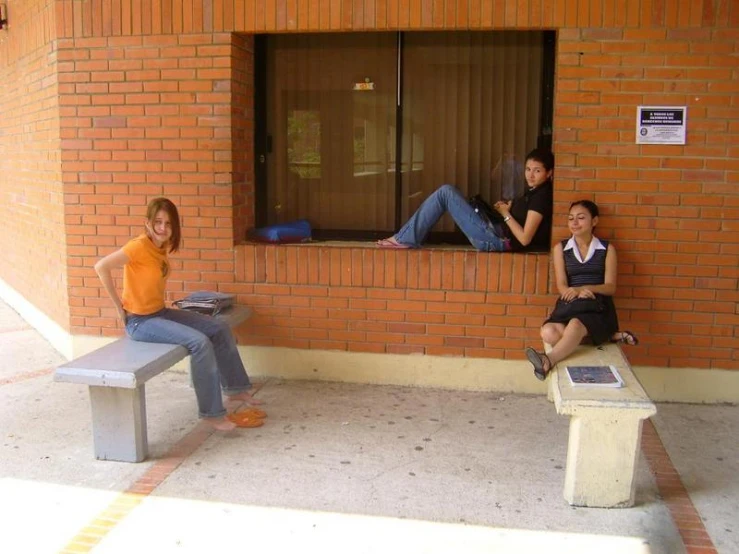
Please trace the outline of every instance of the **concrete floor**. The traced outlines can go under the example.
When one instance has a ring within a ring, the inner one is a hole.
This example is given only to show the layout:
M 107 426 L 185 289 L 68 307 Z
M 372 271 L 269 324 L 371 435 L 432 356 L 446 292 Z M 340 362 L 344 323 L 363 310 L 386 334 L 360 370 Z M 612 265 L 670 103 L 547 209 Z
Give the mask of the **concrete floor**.
M 264 427 L 211 435 L 139 504 L 113 525 L 92 552 L 214 552 L 218 550 L 275 552 L 521 552 L 686 553 L 678 528 L 642 455 L 639 463 L 636 506 L 629 509 L 572 508 L 562 498 L 568 423 L 544 397 L 318 382 L 269 380 L 258 392 L 269 414 Z M 147 383 L 150 459 L 140 464 L 95 461 L 92 454 L 89 402 L 85 386 L 52 383 L 52 368 L 64 359 L 8 306 L 0 302 L 0 493 L 0 553 L 59 552 L 126 489 L 139 480 L 197 425 L 194 395 L 184 372 L 170 371 Z M 653 422 L 718 552 L 739 554 L 739 498 L 738 407 L 660 404 Z

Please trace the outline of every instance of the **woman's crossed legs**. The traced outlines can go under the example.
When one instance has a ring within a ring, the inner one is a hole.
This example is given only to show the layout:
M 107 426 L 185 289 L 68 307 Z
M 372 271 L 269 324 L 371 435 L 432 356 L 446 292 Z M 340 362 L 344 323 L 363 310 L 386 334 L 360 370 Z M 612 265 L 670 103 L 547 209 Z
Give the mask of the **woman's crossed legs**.
M 588 333 L 587 329 L 581 321 L 575 318 L 570 320 L 567 324 L 551 322 L 545 324 L 541 327 L 540 336 L 545 343 L 552 346 L 551 351 L 546 354 L 538 352 L 531 348 L 526 349 L 527 358 L 534 364 L 536 377 L 543 380 L 551 369 L 559 362 L 568 357 L 581 343 Z M 616 331 L 611 338 L 612 342 L 634 345 L 638 344 L 638 338 L 630 331 Z

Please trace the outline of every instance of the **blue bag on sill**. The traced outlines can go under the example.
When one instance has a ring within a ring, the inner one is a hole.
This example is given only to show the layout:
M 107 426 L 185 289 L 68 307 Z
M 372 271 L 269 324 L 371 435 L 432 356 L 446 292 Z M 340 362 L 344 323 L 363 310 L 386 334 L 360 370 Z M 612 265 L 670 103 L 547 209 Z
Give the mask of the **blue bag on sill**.
M 296 220 L 296 221 L 281 223 L 265 227 L 252 229 L 248 234 L 248 239 L 259 242 L 274 243 L 286 243 L 305 242 L 311 240 L 311 225 L 306 219 Z

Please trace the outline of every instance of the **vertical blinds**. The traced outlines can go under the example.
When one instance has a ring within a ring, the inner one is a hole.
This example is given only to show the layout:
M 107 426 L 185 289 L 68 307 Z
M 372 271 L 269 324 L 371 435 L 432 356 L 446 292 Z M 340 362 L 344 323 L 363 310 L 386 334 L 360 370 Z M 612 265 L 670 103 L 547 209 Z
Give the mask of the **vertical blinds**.
M 542 87 L 543 39 L 541 32 L 440 32 L 404 33 L 400 55 L 397 33 L 301 34 L 269 36 L 267 51 L 267 129 L 273 147 L 267 157 L 267 222 L 276 223 L 307 217 L 316 230 L 393 232 L 441 184 L 452 183 L 468 195 L 479 194 L 492 201 L 520 192 L 523 186 L 523 162 L 526 152 L 535 147 L 540 130 Z M 453 223 L 445 218 L 436 230 L 453 231 Z M 396 221 L 396 199 L 400 199 L 400 221 Z M 400 165 L 395 157 L 398 140 L 401 146 Z M 396 184 L 396 172 L 400 171 L 400 185 Z

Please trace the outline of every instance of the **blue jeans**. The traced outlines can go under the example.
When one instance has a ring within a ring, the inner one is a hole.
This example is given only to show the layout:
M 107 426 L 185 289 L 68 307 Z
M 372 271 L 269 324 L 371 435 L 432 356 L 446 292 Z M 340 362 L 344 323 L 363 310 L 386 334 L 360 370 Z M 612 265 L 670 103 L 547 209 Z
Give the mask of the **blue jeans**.
M 229 326 L 219 319 L 190 311 L 165 308 L 155 313 L 148 315 L 129 314 L 126 323 L 126 331 L 129 337 L 135 341 L 183 345 L 191 355 L 191 370 L 192 380 L 196 395 L 200 417 L 220 417 L 226 414 L 223 403 L 221 387 L 226 394 L 234 394 L 250 389 L 251 385 L 237 348 L 235 340 Z
M 457 188 L 446 183 L 429 196 L 400 230 L 394 236 L 397 242 L 419 248 L 432 228 L 447 210 L 453 219 L 475 248 L 480 251 L 510 251 L 510 241 L 497 235 L 494 229 L 475 212 L 466 199 Z

